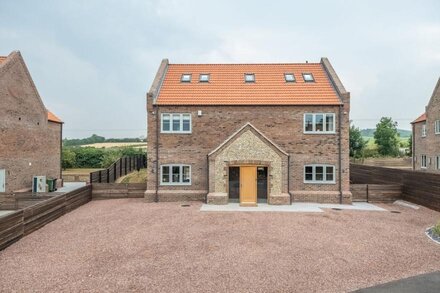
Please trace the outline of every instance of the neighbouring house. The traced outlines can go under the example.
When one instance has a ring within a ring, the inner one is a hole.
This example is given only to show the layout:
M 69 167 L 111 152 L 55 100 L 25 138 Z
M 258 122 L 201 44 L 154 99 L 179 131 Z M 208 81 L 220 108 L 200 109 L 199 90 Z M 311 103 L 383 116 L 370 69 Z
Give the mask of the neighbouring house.
M 260 202 L 272 204 L 288 204 L 295 202 L 351 203 L 349 175 L 349 126 L 350 94 L 345 89 L 327 58 L 322 58 L 319 63 L 261 64 L 170 64 L 166 58 L 162 61 L 147 97 L 148 157 L 148 174 L 145 198 L 149 201 L 203 200 L 212 204 L 225 204 L 232 202 L 253 206 Z
M 15 51 L 6 56 L 0 58 L 0 192 L 26 191 L 32 189 L 32 176 L 43 176 L 61 179 L 61 158 L 62 128 L 63 122 L 56 116 L 47 110 L 42 101 L 20 52 Z
M 425 108 L 425 112 L 415 120 L 412 123 L 412 138 L 413 170 L 418 170 L 430 172 L 436 172 L 440 173 L 440 78 L 439 78 L 429 102 Z

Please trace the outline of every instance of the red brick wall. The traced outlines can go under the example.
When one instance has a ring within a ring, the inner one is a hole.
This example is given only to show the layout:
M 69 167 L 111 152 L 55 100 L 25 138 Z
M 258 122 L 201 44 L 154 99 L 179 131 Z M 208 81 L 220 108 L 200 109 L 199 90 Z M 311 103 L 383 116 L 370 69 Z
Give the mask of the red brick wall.
M 6 169 L 6 193 L 31 187 L 32 175 L 43 175 L 60 178 L 61 169 L 60 164 L 61 151 L 60 147 L 61 139 L 61 124 L 49 122 L 47 120 L 47 112 L 38 95 L 25 65 L 19 53 L 13 53 L 12 59 L 0 66 L 0 165 L 0 169 Z
M 159 190 L 192 190 L 207 191 L 207 154 L 213 150 L 248 121 L 290 155 L 290 191 L 329 191 L 333 194 L 339 190 L 338 181 L 338 134 L 303 134 L 303 115 L 308 112 L 315 113 L 320 112 L 336 114 L 336 131 L 338 131 L 338 106 L 210 106 L 161 106 L 158 113 L 153 114 L 152 102 L 150 98 L 147 104 L 148 118 L 148 191 L 155 190 L 156 180 L 155 168 L 156 154 L 155 146 L 156 138 L 156 117 L 160 117 L 161 112 L 192 113 L 192 134 L 160 134 L 159 145 L 159 158 L 160 164 L 175 163 L 192 164 L 192 186 L 159 186 Z M 313 164 L 314 163 L 333 164 L 336 168 L 336 184 L 303 184 L 304 164 Z M 342 117 L 342 134 L 343 138 L 342 151 L 343 166 L 342 185 L 344 191 L 349 193 L 349 163 L 348 138 L 349 112 L 348 105 Z M 198 109 L 202 111 L 202 117 L 197 116 Z

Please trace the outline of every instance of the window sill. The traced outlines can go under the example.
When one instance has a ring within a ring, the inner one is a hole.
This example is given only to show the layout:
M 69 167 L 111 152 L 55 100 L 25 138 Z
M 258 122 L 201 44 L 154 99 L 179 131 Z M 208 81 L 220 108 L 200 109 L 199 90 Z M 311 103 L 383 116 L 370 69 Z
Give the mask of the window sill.
M 178 132 L 164 131 L 159 132 L 162 134 L 192 134 L 192 132 Z
M 329 185 L 336 184 L 336 182 L 334 181 L 304 181 L 304 184 L 318 184 Z
M 314 132 L 312 131 L 309 132 L 303 131 L 303 134 L 336 134 L 336 132 L 335 131 L 331 132 L 315 131 Z
M 189 183 L 162 183 L 161 181 L 160 186 L 190 186 L 193 184 Z

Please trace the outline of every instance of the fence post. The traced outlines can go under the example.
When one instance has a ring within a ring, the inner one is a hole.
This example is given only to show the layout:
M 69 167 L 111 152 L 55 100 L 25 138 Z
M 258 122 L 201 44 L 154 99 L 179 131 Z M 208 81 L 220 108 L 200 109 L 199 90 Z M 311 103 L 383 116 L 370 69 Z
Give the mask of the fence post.
M 117 178 L 117 174 L 116 171 L 117 173 L 116 163 L 115 161 L 114 168 L 114 182 L 115 182 Z
M 120 169 L 119 172 L 119 177 L 122 177 L 122 158 L 119 159 L 120 168 L 118 169 Z
M 99 175 L 98 182 L 101 183 L 102 181 L 102 173 L 101 175 L 102 171 L 101 170 L 97 171 L 100 173 L 98 173 Z
M 107 183 L 110 183 L 110 180 L 109 171 L 111 169 L 107 168 Z
M 93 172 L 91 172 L 89 176 L 90 176 L 90 181 L 89 181 L 91 185 L 92 183 L 92 176 Z
M 127 175 L 127 157 L 124 157 L 124 162 L 125 162 L 124 166 L 125 172 L 124 170 L 125 174 L 123 175 Z

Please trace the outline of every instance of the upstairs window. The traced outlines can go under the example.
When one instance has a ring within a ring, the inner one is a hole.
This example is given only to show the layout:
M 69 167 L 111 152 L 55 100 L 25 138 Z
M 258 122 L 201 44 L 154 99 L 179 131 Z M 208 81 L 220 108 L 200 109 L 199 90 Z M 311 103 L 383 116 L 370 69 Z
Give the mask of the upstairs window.
M 422 123 L 422 128 L 421 135 L 422 137 L 426 137 L 426 131 L 427 133 L 426 127 L 426 123 L 424 123 L 423 125 Z
M 163 113 L 161 116 L 161 133 L 191 133 L 191 114 L 187 113 L 183 114 L 177 113 Z
M 181 78 L 181 82 L 191 82 L 191 74 L 182 74 Z
M 315 81 L 314 77 L 312 73 L 302 73 L 303 78 L 305 82 L 313 82 Z
M 285 73 L 284 75 L 286 83 L 287 82 L 294 82 L 296 81 L 295 78 L 294 74 L 292 73 Z
M 308 165 L 304 166 L 304 183 L 335 183 L 335 167 L 332 165 Z
M 335 113 L 305 113 L 304 116 L 304 133 L 335 133 Z
M 209 74 L 200 74 L 199 78 L 199 82 L 209 82 L 210 76 Z
M 435 134 L 440 134 L 440 120 L 436 120 L 435 123 Z
M 246 73 L 245 76 L 245 81 L 246 83 L 250 83 L 255 82 L 255 74 Z

